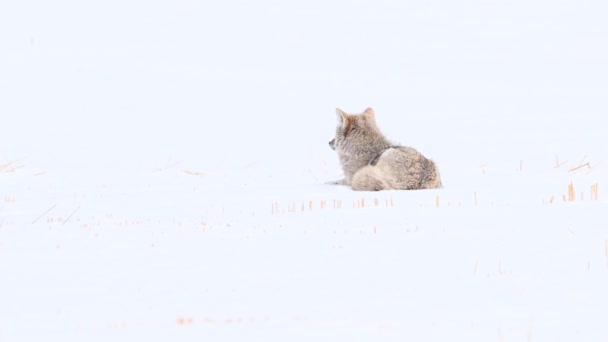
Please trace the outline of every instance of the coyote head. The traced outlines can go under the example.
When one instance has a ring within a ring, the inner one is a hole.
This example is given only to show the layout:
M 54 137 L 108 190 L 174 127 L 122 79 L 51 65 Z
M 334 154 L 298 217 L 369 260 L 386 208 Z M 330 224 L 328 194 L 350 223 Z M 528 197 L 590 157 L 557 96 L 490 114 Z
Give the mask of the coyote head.
M 340 109 L 336 109 L 337 117 L 336 137 L 330 141 L 329 146 L 338 152 L 344 154 L 351 154 L 366 150 L 368 146 L 374 145 L 379 142 L 383 142 L 385 139 L 376 125 L 374 110 L 368 107 L 362 114 L 356 115 L 351 115 L 346 113 Z

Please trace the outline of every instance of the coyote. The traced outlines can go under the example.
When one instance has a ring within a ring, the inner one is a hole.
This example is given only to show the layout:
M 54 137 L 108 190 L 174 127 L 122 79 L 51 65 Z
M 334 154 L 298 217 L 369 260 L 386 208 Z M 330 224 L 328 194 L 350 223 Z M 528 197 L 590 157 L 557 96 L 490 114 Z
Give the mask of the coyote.
M 439 171 L 434 161 L 426 158 L 414 148 L 392 144 L 380 131 L 376 124 L 374 111 L 368 107 L 362 114 L 356 115 L 347 114 L 340 109 L 336 109 L 338 119 L 335 138 L 329 142 L 330 147 L 337 152 L 346 178 L 328 183 L 328 184 L 349 185 L 357 191 L 400 190 L 431 189 L 442 188 Z

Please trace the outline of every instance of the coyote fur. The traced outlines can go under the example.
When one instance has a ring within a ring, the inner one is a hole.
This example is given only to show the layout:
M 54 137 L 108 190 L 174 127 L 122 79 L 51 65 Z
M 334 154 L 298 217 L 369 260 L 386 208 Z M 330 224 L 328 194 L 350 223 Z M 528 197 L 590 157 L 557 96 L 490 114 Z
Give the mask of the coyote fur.
M 374 111 L 368 107 L 362 114 L 356 115 L 347 114 L 340 109 L 336 109 L 338 119 L 335 138 L 329 142 L 330 147 L 336 151 L 346 178 L 328 184 L 350 185 L 353 190 L 362 191 L 432 189 L 442 188 L 439 171 L 434 161 L 428 159 L 414 148 L 393 144 L 382 134 L 376 124 Z

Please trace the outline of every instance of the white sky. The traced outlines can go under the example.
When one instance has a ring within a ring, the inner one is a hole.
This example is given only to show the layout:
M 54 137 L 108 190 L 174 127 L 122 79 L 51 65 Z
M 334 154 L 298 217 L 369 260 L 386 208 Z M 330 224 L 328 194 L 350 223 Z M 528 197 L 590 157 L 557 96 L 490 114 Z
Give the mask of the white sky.
M 333 134 L 335 106 L 356 113 L 371 105 L 378 114 L 380 125 L 391 138 L 426 149 L 430 154 L 448 158 L 445 142 L 483 158 L 506 146 L 512 150 L 514 140 L 551 157 L 562 149 L 591 147 L 604 133 L 594 130 L 608 108 L 605 96 L 608 86 L 608 26 L 604 17 L 608 5 L 601 1 L 470 1 L 457 3 L 450 1 L 311 1 L 298 3 L 279 1 L 176 1 L 168 2 L 120 1 L 86 2 L 73 1 L 24 1 L 0 3 L 0 113 L 2 120 L 0 159 L 23 158 L 47 166 L 109 165 L 116 163 L 149 167 L 170 157 L 202 165 L 263 158 L 279 151 L 319 154 Z M 571 144 L 555 147 L 565 136 L 581 137 Z

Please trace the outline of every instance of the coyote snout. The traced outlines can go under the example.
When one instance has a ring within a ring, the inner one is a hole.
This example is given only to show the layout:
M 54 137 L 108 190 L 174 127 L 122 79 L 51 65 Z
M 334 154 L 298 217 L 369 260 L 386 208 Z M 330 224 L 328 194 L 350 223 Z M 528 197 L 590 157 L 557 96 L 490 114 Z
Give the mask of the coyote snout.
M 330 149 L 331 147 L 334 151 L 335 149 L 335 139 L 333 139 L 330 141 L 329 142 Z
M 338 122 L 335 137 L 329 142 L 329 146 L 337 152 L 346 178 L 330 184 L 350 185 L 353 190 L 373 191 L 382 190 L 399 190 L 432 189 L 442 187 L 438 168 L 435 163 L 413 148 L 394 144 L 387 140 L 376 125 L 375 114 L 371 108 L 367 108 L 364 113 L 357 115 L 350 115 L 336 108 Z

